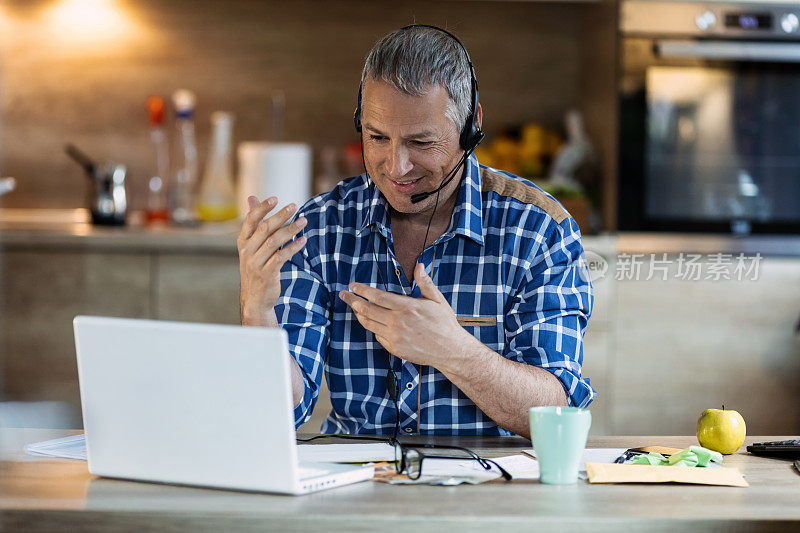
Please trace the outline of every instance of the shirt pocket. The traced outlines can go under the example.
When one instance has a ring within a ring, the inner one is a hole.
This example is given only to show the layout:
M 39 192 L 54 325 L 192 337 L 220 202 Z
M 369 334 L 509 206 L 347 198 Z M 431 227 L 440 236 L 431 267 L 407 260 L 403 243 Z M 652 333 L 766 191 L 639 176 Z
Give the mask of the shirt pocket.
M 467 331 L 492 350 L 502 353 L 505 339 L 504 336 L 502 323 L 498 321 L 495 316 L 483 316 L 457 315 L 458 323 Z

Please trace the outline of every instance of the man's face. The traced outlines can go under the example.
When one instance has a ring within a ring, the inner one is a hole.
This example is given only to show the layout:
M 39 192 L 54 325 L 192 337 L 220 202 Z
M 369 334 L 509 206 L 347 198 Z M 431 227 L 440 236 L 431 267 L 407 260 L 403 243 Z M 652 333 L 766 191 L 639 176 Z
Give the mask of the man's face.
M 404 94 L 383 81 L 376 81 L 368 78 L 363 88 L 362 101 L 363 144 L 366 169 L 377 186 L 395 210 L 402 213 L 415 214 L 429 212 L 437 201 L 435 193 L 417 204 L 411 202 L 411 195 L 434 190 L 439 187 L 445 177 L 459 161 L 463 154 L 459 146 L 459 132 L 454 123 L 446 116 L 448 93 L 441 85 L 432 85 L 426 94 L 418 97 Z M 458 188 L 460 180 L 459 174 L 440 193 L 440 205 L 446 202 Z

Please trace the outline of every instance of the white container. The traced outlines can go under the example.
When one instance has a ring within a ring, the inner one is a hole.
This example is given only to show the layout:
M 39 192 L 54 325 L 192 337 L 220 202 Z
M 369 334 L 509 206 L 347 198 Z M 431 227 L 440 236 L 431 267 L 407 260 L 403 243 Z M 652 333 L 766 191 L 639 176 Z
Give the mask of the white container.
M 300 143 L 245 142 L 238 145 L 239 174 L 238 187 L 239 209 L 240 217 L 244 217 L 250 209 L 247 203 L 248 196 L 256 196 L 260 202 L 273 195 L 278 197 L 278 205 L 270 214 L 291 203 L 295 203 L 299 209 L 311 196 L 311 175 L 312 151 L 309 145 Z

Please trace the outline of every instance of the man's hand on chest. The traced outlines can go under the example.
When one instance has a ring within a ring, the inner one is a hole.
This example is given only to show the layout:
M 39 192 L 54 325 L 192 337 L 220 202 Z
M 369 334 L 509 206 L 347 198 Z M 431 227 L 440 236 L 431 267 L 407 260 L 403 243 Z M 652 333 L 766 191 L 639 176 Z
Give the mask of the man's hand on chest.
M 461 327 L 452 308 L 425 271 L 424 266 L 420 262 L 414 270 L 414 276 L 423 298 L 415 298 L 394 294 L 358 283 L 351 283 L 349 291 L 339 291 L 340 298 L 352 309 L 361 325 L 375 334 L 376 338 L 391 354 L 413 363 L 432 366 L 442 371 L 467 352 L 476 339 Z

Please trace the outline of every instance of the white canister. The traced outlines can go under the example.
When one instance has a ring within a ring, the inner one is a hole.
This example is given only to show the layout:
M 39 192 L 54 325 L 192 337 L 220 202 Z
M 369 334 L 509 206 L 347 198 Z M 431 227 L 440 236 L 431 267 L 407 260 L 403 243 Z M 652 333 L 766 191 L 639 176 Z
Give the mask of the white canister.
M 249 210 L 247 202 L 248 196 L 255 196 L 261 201 L 270 196 L 278 196 L 278 206 L 270 214 L 291 203 L 295 203 L 299 209 L 311 196 L 311 181 L 312 151 L 309 145 L 300 143 L 244 142 L 238 146 L 239 175 L 238 186 L 239 209 L 241 218 L 245 216 Z

